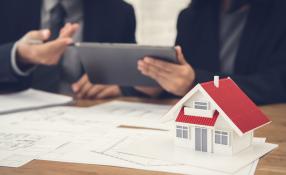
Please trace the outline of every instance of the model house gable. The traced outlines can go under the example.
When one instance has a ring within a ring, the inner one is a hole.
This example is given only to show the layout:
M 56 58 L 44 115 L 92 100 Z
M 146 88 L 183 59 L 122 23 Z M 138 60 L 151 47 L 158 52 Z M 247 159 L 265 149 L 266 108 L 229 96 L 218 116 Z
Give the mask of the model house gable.
M 173 108 L 177 110 L 175 110 L 173 115 L 177 116 L 176 117 L 176 122 L 183 122 L 188 123 L 192 125 L 197 125 L 207 127 L 211 126 L 213 128 L 218 118 L 222 118 L 220 120 L 226 121 L 224 123 L 224 127 L 231 128 L 240 135 L 241 134 L 242 136 L 242 134 L 238 128 L 232 122 L 229 118 L 224 112 L 209 95 L 201 85 L 202 84 L 199 84 L 194 88 Z M 216 127 L 220 128 L 222 127 L 218 126 Z M 186 96 L 188 98 L 184 99 Z M 171 111 L 168 112 L 171 113 Z
M 215 109 L 211 101 L 210 101 L 201 91 L 199 87 L 190 98 L 182 105 L 183 107 L 184 114 L 190 116 L 195 116 L 199 117 L 203 116 L 208 118 L 212 118 L 215 111 Z

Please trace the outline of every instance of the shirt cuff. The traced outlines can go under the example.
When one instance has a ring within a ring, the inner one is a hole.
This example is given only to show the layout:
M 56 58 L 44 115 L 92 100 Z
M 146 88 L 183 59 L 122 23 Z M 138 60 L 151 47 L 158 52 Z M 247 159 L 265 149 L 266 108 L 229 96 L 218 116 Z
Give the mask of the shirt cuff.
M 17 48 L 18 42 L 16 42 L 13 46 L 13 47 L 11 51 L 11 62 L 12 68 L 17 75 L 22 76 L 29 76 L 31 73 L 36 67 L 37 66 L 31 66 L 31 68 L 25 70 L 21 70 L 21 69 L 17 62 Z

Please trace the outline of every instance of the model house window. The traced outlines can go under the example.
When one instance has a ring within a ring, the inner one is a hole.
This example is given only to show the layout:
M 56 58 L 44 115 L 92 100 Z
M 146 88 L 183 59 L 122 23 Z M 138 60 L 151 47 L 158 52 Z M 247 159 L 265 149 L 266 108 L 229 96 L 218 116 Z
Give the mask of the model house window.
M 209 108 L 208 107 L 208 103 L 206 102 L 200 102 L 196 101 L 195 103 L 194 101 L 194 107 L 195 109 L 208 110 Z
M 229 145 L 229 132 L 217 131 L 215 131 L 215 143 L 218 144 L 225 145 Z
M 176 129 L 176 135 L 178 138 L 189 139 L 189 131 L 188 127 L 184 126 L 178 126 L 177 124 Z

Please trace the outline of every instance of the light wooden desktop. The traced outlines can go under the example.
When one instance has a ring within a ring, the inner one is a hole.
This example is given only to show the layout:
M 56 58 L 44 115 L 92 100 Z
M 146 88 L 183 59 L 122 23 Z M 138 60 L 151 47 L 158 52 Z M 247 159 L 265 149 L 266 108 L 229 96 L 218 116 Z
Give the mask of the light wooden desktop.
M 255 175 L 286 175 L 286 104 L 279 104 L 277 105 L 271 105 L 260 107 L 266 115 L 267 114 L 272 121 L 272 123 L 258 130 L 255 134 L 256 137 L 267 137 L 267 142 L 275 143 L 279 144 L 279 147 L 269 154 L 260 159 Z M 135 175 L 169 175 L 169 173 L 154 172 L 131 169 L 106 166 L 80 164 L 57 162 L 35 160 L 22 167 L 18 168 L 12 168 L 0 167 L 0 175 Z M 120 98 L 119 100 L 153 103 L 158 104 L 173 104 L 177 101 L 173 100 L 166 100 L 162 101 L 141 99 L 135 98 Z M 111 100 L 95 100 L 93 101 L 79 101 L 76 105 L 81 107 L 85 107 L 100 104 Z

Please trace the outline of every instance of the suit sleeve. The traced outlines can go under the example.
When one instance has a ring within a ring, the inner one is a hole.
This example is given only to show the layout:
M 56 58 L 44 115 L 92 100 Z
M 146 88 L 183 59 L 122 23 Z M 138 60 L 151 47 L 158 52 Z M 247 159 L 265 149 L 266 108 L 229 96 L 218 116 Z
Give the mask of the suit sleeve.
M 281 103 L 286 102 L 286 58 L 286 32 L 285 32 L 278 44 L 277 42 L 276 48 L 267 60 L 266 62 L 257 62 L 259 68 L 253 73 L 248 75 L 232 74 L 223 74 L 219 72 L 212 72 L 207 70 L 199 69 L 194 66 L 196 76 L 195 84 L 213 80 L 213 75 L 218 75 L 221 77 L 231 77 L 246 94 L 257 104 L 263 105 L 261 104 Z M 184 25 L 186 20 L 185 17 L 187 16 L 188 20 L 193 19 L 194 13 L 184 13 L 184 10 L 180 15 L 178 22 L 177 28 L 178 30 L 177 43 L 184 43 L 186 35 L 181 35 L 182 31 L 185 31 L 186 26 Z M 187 50 L 183 52 L 190 52 Z M 184 47 L 187 48 L 188 46 Z
M 260 64 L 258 70 L 254 73 L 249 75 L 245 75 L 229 74 L 230 75 L 222 74 L 219 76 L 223 77 L 231 77 L 246 94 L 256 103 L 262 105 L 260 104 L 282 103 L 286 102 L 286 58 L 285 60 L 286 54 L 286 34 L 284 38 L 278 45 L 279 45 L 272 55 L 270 57 L 267 62 L 261 63 L 256 64 Z M 196 83 L 199 83 L 207 81 L 212 80 L 214 75 L 218 73 L 211 72 L 204 70 L 200 70 L 195 70 L 196 74 Z
M 0 91 L 7 91 L 7 90 L 11 91 L 16 90 L 20 90 L 28 88 L 30 80 L 30 77 L 28 76 L 20 76 L 16 74 L 12 67 L 11 60 L 11 53 L 14 43 L 8 43 L 10 44 L 1 45 L 0 48 Z
M 11 64 L 11 53 L 13 46 L 12 42 L 11 44 L 8 44 L 0 46 L 0 63 L 1 67 L 0 72 L 0 80 L 1 82 L 10 81 L 15 81 L 13 80 L 17 79 L 13 71 Z

